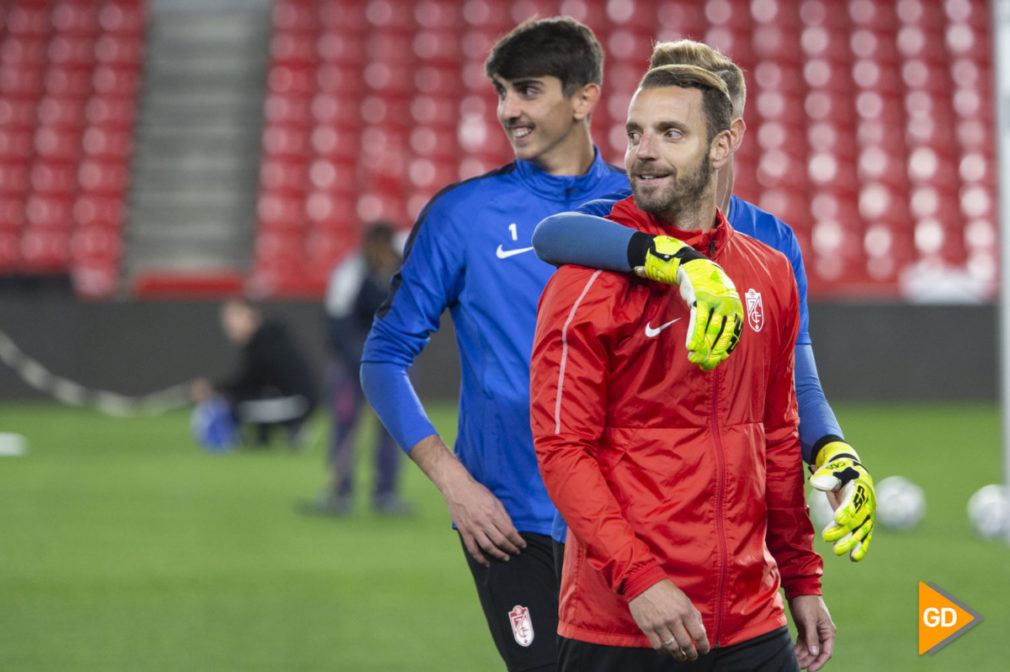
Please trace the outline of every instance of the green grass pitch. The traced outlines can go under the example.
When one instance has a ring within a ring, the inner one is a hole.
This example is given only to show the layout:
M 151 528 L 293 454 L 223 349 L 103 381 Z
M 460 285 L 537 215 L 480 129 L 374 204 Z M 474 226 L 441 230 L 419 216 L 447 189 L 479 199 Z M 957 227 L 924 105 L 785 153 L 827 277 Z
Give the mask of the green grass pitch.
M 296 513 L 297 501 L 311 497 L 324 483 L 322 438 L 306 453 L 294 454 L 281 447 L 214 457 L 193 444 L 184 411 L 154 418 L 115 419 L 47 404 L 0 404 L 0 431 L 24 434 L 30 443 L 27 456 L 0 458 L 0 671 L 203 671 L 478 671 L 503 669 L 489 637 L 461 551 L 439 494 L 412 464 L 404 463 L 404 492 L 419 508 L 412 518 L 383 518 L 368 511 L 367 492 L 371 473 L 366 458 L 359 459 L 359 509 L 345 519 L 311 518 Z M 924 522 L 911 534 L 878 532 L 868 559 L 858 565 L 833 557 L 827 544 L 817 542 L 826 562 L 825 594 L 839 631 L 835 657 L 826 669 L 843 671 L 960 670 L 979 672 L 1006 670 L 1010 662 L 1010 549 L 974 538 L 964 517 L 966 500 L 979 486 L 1002 480 L 999 415 L 993 404 L 973 405 L 838 405 L 839 420 L 877 479 L 899 473 L 924 487 L 928 510 Z M 917 582 L 931 580 L 981 613 L 986 621 L 934 656 L 917 656 Z M 454 433 L 454 409 L 441 405 L 433 415 L 437 426 L 449 437 Z M 316 418 L 321 438 L 326 420 Z

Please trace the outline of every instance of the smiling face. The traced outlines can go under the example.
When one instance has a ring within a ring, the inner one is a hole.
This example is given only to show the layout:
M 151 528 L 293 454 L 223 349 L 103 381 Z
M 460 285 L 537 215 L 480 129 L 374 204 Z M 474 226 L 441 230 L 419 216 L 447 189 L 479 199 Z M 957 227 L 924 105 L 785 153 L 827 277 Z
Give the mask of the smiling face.
M 497 116 L 511 144 L 517 158 L 530 161 L 543 167 L 549 167 L 562 163 L 565 156 L 583 151 L 587 136 L 585 119 L 588 113 L 581 90 L 570 97 L 564 97 L 561 81 L 555 76 L 525 77 L 509 80 L 494 75 L 493 81 L 498 97 Z
M 638 89 L 630 104 L 627 124 L 628 146 L 625 158 L 625 166 L 636 204 L 644 211 L 654 214 L 671 223 L 680 221 L 682 213 L 697 211 L 704 198 L 712 198 L 713 180 L 713 165 L 701 89 L 668 86 L 658 88 Z

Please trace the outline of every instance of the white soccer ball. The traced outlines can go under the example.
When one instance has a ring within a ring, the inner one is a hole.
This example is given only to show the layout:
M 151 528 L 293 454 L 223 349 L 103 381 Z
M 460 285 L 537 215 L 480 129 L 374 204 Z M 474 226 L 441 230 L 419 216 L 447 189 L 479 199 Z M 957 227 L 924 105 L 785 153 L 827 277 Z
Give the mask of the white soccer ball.
M 986 539 L 1000 539 L 1006 537 L 1008 529 L 1007 504 L 1007 489 L 1002 485 L 991 484 L 981 488 L 970 497 L 967 507 L 968 518 L 973 529 L 978 535 Z
M 902 476 L 891 476 L 880 481 L 876 486 L 877 508 L 877 521 L 885 528 L 897 531 L 909 531 L 915 528 L 923 518 L 926 510 L 926 500 L 922 488 Z

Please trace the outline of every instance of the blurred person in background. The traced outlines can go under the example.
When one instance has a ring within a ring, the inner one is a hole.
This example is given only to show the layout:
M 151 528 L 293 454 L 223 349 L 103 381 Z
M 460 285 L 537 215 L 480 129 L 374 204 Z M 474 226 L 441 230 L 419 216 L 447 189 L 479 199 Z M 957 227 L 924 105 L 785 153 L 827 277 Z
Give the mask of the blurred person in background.
M 366 226 L 361 250 L 351 254 L 333 269 L 328 285 L 325 302 L 328 341 L 333 358 L 328 375 L 328 394 L 332 423 L 327 466 L 332 479 L 317 499 L 305 505 L 305 512 L 341 516 L 351 512 L 354 504 L 354 460 L 361 419 L 368 407 L 360 383 L 359 372 L 362 350 L 375 313 L 387 295 L 391 279 L 400 266 L 401 258 L 394 243 L 394 228 L 389 222 L 378 221 Z M 372 508 L 379 513 L 396 515 L 409 514 L 413 508 L 398 493 L 401 451 L 383 424 L 378 423 L 374 445 L 374 484 L 371 497 Z
M 824 394 L 818 374 L 808 327 L 807 280 L 799 244 L 792 229 L 779 218 L 732 194 L 734 183 L 733 156 L 717 173 L 716 203 L 735 230 L 751 236 L 783 253 L 790 261 L 799 292 L 800 327 L 795 348 L 795 376 L 800 418 L 799 429 L 804 460 L 812 472 L 811 485 L 826 492 L 837 519 L 822 531 L 825 541 L 835 542 L 834 551 L 837 555 L 849 554 L 852 561 L 864 558 L 871 544 L 876 505 L 873 482 L 856 452 L 845 440 L 839 424 Z M 555 264 L 574 264 L 628 273 L 644 264 L 654 237 L 596 215 L 606 214 L 615 201 L 628 195 L 628 190 L 601 200 L 577 213 L 565 213 L 549 217 L 537 227 L 532 243 L 541 258 Z M 746 128 L 743 117 L 746 100 L 746 84 L 742 70 L 727 57 L 708 45 L 687 39 L 655 44 L 649 67 L 678 64 L 699 66 L 716 74 L 726 83 L 733 106 L 731 129 L 731 148 L 734 153 L 742 143 Z M 565 542 L 564 520 L 558 520 L 552 537 L 559 545 Z
M 318 391 L 307 356 L 291 335 L 287 327 L 278 320 L 265 319 L 259 309 L 241 298 L 223 302 L 219 313 L 221 326 L 226 338 L 238 349 L 239 361 L 231 375 L 217 383 L 201 377 L 190 383 L 190 397 L 201 404 L 219 396 L 226 401 L 240 427 L 252 429 L 252 443 L 262 446 L 269 444 L 273 428 L 281 428 L 290 446 L 300 450 L 306 443 L 307 421 L 318 403 Z

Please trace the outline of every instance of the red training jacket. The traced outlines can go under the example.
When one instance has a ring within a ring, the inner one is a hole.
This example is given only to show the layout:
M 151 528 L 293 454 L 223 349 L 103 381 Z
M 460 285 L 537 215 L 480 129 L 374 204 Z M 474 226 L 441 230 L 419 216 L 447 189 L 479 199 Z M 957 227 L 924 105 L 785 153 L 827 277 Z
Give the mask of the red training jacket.
M 685 343 L 690 315 L 675 286 L 577 266 L 562 266 L 549 282 L 541 297 L 531 365 L 531 422 L 540 469 L 550 495 L 569 526 L 561 593 L 559 633 L 565 637 L 604 645 L 646 647 L 650 643 L 632 619 L 627 602 L 666 577 L 673 581 L 701 612 L 710 643 L 719 647 L 741 642 L 786 625 L 779 579 L 788 596 L 820 594 L 821 559 L 812 549 L 813 529 L 806 509 L 793 375 L 794 346 L 799 322 L 797 291 L 790 264 L 780 252 L 733 230 L 720 212 L 717 224 L 710 232 L 680 232 L 638 209 L 631 198 L 616 203 L 608 218 L 649 233 L 678 236 L 720 264 L 735 284 L 745 308 L 746 320 L 737 350 L 711 373 L 688 362 Z

